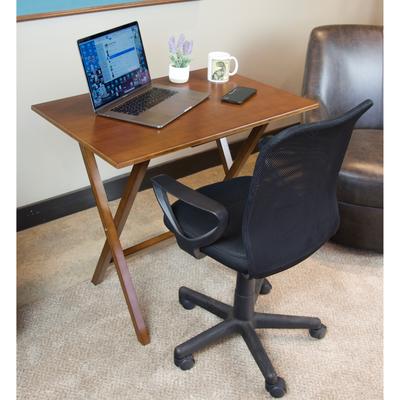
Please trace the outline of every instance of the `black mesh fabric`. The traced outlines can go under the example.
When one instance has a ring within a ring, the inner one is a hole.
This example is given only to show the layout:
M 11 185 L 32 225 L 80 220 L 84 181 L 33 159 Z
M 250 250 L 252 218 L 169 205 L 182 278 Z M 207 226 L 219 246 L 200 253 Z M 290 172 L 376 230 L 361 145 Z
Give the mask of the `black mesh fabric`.
M 229 215 L 228 225 L 220 239 L 210 245 L 201 249 L 202 252 L 233 269 L 254 278 L 266 277 L 295 265 L 317 250 L 336 232 L 339 224 L 338 206 L 336 196 L 336 181 L 355 123 L 362 114 L 371 107 L 372 102 L 368 100 L 342 116 L 332 120 L 293 127 L 286 130 L 273 137 L 267 137 L 260 143 L 260 152 L 256 162 L 253 177 L 241 177 L 199 188 L 198 191 L 225 206 Z M 217 223 L 216 217 L 180 200 L 171 206 L 183 233 L 189 237 L 198 237 L 213 229 Z M 163 218 L 168 229 L 173 230 L 167 218 Z
M 229 267 L 240 272 L 247 274 L 248 268 L 248 262 L 242 239 L 242 228 L 243 214 L 248 195 L 252 177 L 247 176 L 232 179 L 227 181 L 211 184 L 198 189 L 197 190 L 208 197 L 215 200 L 224 206 L 227 210 L 229 214 L 228 224 L 221 238 L 212 244 L 201 249 L 202 252 Z M 173 204 L 172 208 L 175 216 L 183 232 L 189 237 L 197 237 L 202 235 L 214 228 L 217 223 L 216 218 L 208 213 L 179 200 Z M 164 218 L 164 222 L 168 229 L 173 230 L 167 218 Z
M 351 135 L 354 125 L 361 115 L 372 106 L 372 102 L 368 100 L 336 119 L 292 127 L 274 137 L 261 142 L 259 155 L 256 163 L 243 218 L 242 236 L 248 260 L 248 273 L 250 277 L 261 278 L 284 270 L 300 262 L 318 249 L 335 233 L 339 225 L 339 218 L 336 194 L 336 182 Z

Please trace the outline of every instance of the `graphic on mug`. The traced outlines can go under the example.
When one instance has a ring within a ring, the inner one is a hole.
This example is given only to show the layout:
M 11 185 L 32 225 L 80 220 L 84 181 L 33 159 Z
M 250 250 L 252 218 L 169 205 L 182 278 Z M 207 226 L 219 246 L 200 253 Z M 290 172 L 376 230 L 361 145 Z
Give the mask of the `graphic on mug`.
M 213 71 L 212 75 L 212 79 L 216 81 L 223 81 L 228 79 L 228 66 L 226 61 L 216 60 L 212 59 L 212 71 Z

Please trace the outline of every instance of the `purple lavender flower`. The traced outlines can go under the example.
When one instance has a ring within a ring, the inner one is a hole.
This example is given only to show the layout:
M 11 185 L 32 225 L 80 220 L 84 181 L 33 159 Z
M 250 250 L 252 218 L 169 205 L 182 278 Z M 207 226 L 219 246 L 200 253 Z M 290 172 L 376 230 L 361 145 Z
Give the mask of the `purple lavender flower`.
M 182 50 L 184 55 L 190 55 L 192 51 L 193 45 L 193 41 L 184 41 L 183 45 L 182 46 Z
M 177 41 L 176 41 L 175 37 L 171 36 L 168 41 L 169 50 L 170 54 L 169 57 L 171 65 L 176 68 L 184 68 L 188 66 L 191 62 L 191 58 L 189 57 L 192 52 L 193 46 L 193 41 L 189 41 L 185 40 L 185 36 L 181 33 Z
M 178 51 L 182 52 L 182 47 L 184 43 L 185 39 L 185 38 L 184 34 L 181 33 L 178 39 L 178 41 L 176 47 L 177 53 Z
M 176 53 L 177 47 L 176 49 L 175 37 L 173 36 L 172 35 L 169 39 L 168 43 L 169 47 L 170 54 L 171 53 Z

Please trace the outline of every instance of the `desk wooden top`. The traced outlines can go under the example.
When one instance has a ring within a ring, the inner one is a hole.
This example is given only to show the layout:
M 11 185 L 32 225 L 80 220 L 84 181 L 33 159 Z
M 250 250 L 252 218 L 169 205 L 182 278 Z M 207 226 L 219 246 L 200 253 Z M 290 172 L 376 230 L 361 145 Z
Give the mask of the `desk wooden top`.
M 233 76 L 227 84 L 217 84 L 208 82 L 206 69 L 191 71 L 189 82 L 182 85 L 194 90 L 210 92 L 209 98 L 162 129 L 157 129 L 99 116 L 93 113 L 89 93 L 31 106 L 33 110 L 115 167 L 120 168 L 151 159 L 175 151 L 213 141 L 274 120 L 318 108 L 318 102 L 304 98 L 239 75 Z M 238 85 L 256 88 L 258 93 L 241 106 L 221 102 L 220 98 L 227 92 Z M 154 81 L 158 83 L 169 84 L 167 76 Z

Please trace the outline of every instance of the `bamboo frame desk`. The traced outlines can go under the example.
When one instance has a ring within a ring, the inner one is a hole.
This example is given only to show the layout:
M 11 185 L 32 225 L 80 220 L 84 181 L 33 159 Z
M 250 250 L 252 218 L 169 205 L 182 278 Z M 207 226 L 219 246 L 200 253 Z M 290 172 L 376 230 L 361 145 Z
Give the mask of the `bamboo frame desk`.
M 106 236 L 106 240 L 92 279 L 95 285 L 102 282 L 107 267 L 113 261 L 117 272 L 138 340 L 144 345 L 150 342 L 149 332 L 143 318 L 125 256 L 150 246 L 172 236 L 169 232 L 165 233 L 124 250 L 119 239 L 151 159 L 182 149 L 214 141 L 217 142 L 227 180 L 237 175 L 261 137 L 270 121 L 302 113 L 319 107 L 316 101 L 300 97 L 262 83 L 237 75 L 224 84 L 215 84 L 208 82 L 206 69 L 191 71 L 190 80 L 185 86 L 195 90 L 207 91 L 211 94 L 208 99 L 164 128 L 159 130 L 108 118 L 96 116 L 92 110 L 89 94 L 85 94 L 31 106 L 33 110 L 74 139 L 78 141 Z M 114 218 L 111 213 L 105 191 L 96 162 L 95 153 L 116 168 L 133 166 Z M 246 86 L 256 88 L 258 92 L 252 99 L 240 106 L 221 102 L 220 97 L 236 86 Z M 233 162 L 226 137 L 250 129 L 252 129 Z M 156 79 L 158 83 L 168 84 L 168 77 Z

